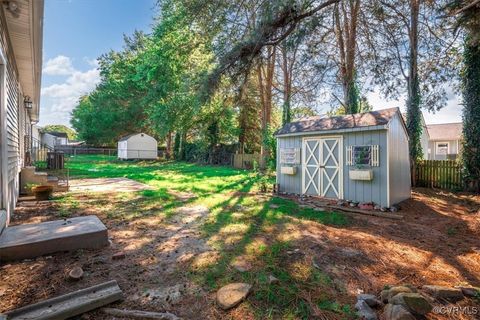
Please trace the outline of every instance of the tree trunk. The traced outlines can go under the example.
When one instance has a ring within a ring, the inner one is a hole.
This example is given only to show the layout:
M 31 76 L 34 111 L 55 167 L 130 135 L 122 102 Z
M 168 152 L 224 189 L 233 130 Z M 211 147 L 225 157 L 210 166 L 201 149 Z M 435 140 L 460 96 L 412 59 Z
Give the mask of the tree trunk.
M 347 114 L 359 113 L 360 109 L 360 104 L 359 93 L 356 84 L 356 69 L 355 64 L 357 45 L 357 26 L 361 0 L 348 0 L 349 7 L 347 11 L 344 0 L 335 5 L 334 13 L 335 25 L 335 31 L 340 58 L 339 74 L 344 96 L 344 107 Z
M 257 71 L 259 90 L 262 110 L 261 115 L 261 125 L 262 135 L 261 154 L 262 158 L 261 162 L 262 168 L 266 158 L 269 156 L 270 151 L 265 143 L 265 136 L 271 123 L 272 103 L 272 99 L 273 81 L 275 68 L 276 46 L 270 46 L 267 51 L 268 55 L 265 66 L 265 76 L 263 73 L 263 66 L 259 63 L 257 66 Z
M 409 149 L 412 179 L 412 184 L 415 185 L 415 162 L 422 157 L 422 148 L 420 143 L 422 128 L 421 122 L 420 97 L 420 92 L 418 74 L 418 24 L 420 0 L 411 0 L 410 3 L 410 21 L 409 40 L 410 44 L 409 63 L 409 73 L 407 81 L 408 96 L 407 101 L 407 128 L 409 136 Z
M 475 192 L 480 193 L 480 43 L 472 40 L 472 36 L 470 33 L 465 40 L 464 51 L 464 71 L 462 76 L 463 88 L 463 98 L 464 102 L 463 113 L 463 157 L 462 157 L 467 188 Z
M 171 159 L 172 157 L 172 131 L 168 132 L 166 142 L 166 159 Z
M 283 75 L 283 100 L 284 98 L 282 117 L 282 124 L 290 123 L 291 119 L 291 112 L 292 80 L 292 76 L 293 66 L 295 62 L 295 50 L 292 58 L 289 64 L 288 53 L 288 49 L 285 44 L 282 49 L 282 62 L 281 66 Z

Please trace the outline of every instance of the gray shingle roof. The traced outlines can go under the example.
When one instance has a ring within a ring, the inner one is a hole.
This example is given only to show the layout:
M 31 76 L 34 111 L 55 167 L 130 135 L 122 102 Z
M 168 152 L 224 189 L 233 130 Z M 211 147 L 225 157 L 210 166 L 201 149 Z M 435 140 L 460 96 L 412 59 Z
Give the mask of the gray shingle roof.
M 120 138 L 118 141 L 125 141 L 129 139 L 130 137 L 140 134 L 144 135 L 144 133 L 134 133 L 127 135 Z
M 309 117 L 285 124 L 285 125 L 274 134 L 278 135 L 285 135 L 298 133 L 337 130 L 359 128 L 372 126 L 387 125 L 397 112 L 399 114 L 399 108 L 390 108 L 388 109 L 378 110 L 364 113 L 360 113 L 348 115 L 336 116 L 329 117 L 325 115 L 319 116 Z

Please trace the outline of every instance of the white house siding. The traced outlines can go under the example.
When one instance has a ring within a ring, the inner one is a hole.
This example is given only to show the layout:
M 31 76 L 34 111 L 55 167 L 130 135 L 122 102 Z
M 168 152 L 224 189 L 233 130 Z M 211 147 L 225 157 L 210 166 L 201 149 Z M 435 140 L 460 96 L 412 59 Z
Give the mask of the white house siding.
M 429 152 L 428 154 L 429 146 L 429 139 L 426 127 L 425 126 L 422 130 L 422 133 L 420 138 L 420 142 L 422 149 L 422 155 L 423 159 L 428 159 Z
M 408 143 L 408 139 L 407 134 L 399 116 L 395 116 L 389 123 L 388 136 L 388 154 L 389 190 L 389 206 L 396 204 L 411 197 L 411 184 L 410 165 Z
M 1 54 L 0 65 L 2 84 L 0 96 L 2 99 L 1 109 L 2 107 L 1 119 L 2 119 L 0 136 L 1 142 L 1 153 L 2 182 L 0 187 L 2 196 L 0 209 L 5 210 L 0 215 L 0 231 L 2 230 L 15 206 L 18 195 L 19 176 L 21 162 L 20 145 L 23 144 L 20 129 L 20 119 L 19 108 L 21 105 L 19 97 L 20 93 L 18 78 L 18 71 L 16 70 L 15 61 L 6 30 L 6 23 L 3 10 L 0 10 L 0 50 Z
M 437 142 L 447 142 L 449 145 L 449 149 L 448 154 L 453 156 L 458 157 L 458 155 L 461 151 L 461 145 L 460 141 L 456 140 L 443 140 L 441 141 L 429 141 L 429 148 L 431 152 L 428 156 L 429 161 L 430 160 L 447 160 L 447 155 L 437 154 L 436 152 L 436 148 Z

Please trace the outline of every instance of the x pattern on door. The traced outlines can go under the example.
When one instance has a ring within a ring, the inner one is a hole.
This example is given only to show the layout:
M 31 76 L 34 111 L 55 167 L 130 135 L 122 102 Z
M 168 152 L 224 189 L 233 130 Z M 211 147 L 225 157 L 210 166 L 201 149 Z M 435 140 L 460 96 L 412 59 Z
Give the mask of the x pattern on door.
M 331 189 L 337 198 L 341 198 L 340 189 L 341 179 L 340 175 L 341 165 L 340 161 L 341 153 L 340 138 L 322 138 L 320 139 L 308 139 L 304 141 L 304 149 L 305 159 L 303 167 L 304 182 L 303 183 L 303 193 L 306 193 L 312 186 L 317 195 L 326 196 Z
M 307 140 L 305 143 L 305 156 L 304 173 L 305 177 L 303 194 L 311 187 L 312 185 L 318 195 L 320 193 L 319 188 L 319 184 L 315 182 L 316 178 L 319 182 L 318 173 L 320 169 L 320 149 L 319 147 L 320 141 L 312 141 Z M 313 168 L 313 172 L 310 172 L 309 168 Z

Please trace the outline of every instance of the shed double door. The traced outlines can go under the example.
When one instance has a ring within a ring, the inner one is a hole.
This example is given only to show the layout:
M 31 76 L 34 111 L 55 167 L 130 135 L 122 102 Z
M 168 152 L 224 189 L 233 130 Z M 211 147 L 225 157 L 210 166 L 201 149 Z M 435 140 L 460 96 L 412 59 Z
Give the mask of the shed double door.
M 304 138 L 302 147 L 303 151 L 302 172 L 302 194 L 315 195 L 330 198 L 343 199 L 343 154 L 342 137 L 326 137 Z

